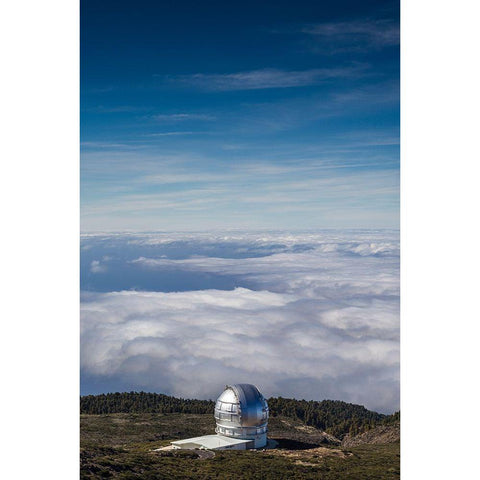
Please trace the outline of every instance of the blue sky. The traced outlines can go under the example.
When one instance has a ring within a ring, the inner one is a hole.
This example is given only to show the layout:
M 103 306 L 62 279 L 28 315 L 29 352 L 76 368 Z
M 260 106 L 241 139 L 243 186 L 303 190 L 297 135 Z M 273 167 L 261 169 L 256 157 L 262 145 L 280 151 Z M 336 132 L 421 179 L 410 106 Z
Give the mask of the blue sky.
M 81 6 L 81 216 L 82 231 L 210 230 L 215 229 L 398 228 L 399 215 L 399 2 L 280 2 L 136 2 L 83 0 Z

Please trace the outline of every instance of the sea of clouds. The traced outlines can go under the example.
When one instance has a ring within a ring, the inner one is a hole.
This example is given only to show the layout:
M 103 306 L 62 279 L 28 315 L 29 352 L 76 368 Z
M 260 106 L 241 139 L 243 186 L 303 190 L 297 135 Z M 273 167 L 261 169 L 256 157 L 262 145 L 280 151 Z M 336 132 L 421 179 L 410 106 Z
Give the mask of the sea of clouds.
M 81 356 L 82 394 L 116 391 L 145 390 L 192 398 L 215 398 L 227 383 L 255 383 L 265 395 L 313 399 L 336 399 L 360 404 L 377 411 L 389 413 L 399 409 L 399 231 L 364 230 L 291 233 L 279 232 L 207 234 L 165 233 L 82 235 Z

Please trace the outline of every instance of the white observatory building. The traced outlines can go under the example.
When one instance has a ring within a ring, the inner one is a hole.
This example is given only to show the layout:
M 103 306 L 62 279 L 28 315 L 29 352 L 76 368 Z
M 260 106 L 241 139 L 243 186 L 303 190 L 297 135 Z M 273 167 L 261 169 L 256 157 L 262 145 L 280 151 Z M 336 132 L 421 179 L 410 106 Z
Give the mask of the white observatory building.
M 249 384 L 228 385 L 216 401 L 214 415 L 216 422 L 216 435 L 209 435 L 171 442 L 172 448 L 183 449 L 193 449 L 197 448 L 206 449 L 241 449 L 262 448 L 267 446 L 267 428 L 269 412 L 267 402 L 256 386 Z

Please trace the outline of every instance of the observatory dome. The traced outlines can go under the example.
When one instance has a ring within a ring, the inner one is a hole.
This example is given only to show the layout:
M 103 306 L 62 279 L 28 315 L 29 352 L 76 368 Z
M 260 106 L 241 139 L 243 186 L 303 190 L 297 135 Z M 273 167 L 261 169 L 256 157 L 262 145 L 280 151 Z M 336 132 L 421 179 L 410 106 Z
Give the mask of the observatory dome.
M 227 385 L 225 389 L 216 401 L 215 410 L 214 414 L 217 426 L 215 430 L 218 434 L 239 439 L 254 440 L 254 448 L 260 448 L 266 446 L 267 440 L 268 406 L 267 402 L 263 396 L 255 386 L 250 384 L 236 384 L 234 385 Z

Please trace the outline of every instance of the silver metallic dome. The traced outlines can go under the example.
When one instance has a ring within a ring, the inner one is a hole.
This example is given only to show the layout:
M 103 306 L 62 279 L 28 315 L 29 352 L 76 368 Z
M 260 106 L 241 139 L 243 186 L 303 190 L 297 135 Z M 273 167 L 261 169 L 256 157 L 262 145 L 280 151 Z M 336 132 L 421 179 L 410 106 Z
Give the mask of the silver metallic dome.
M 268 404 L 263 396 L 255 386 L 250 384 L 237 384 L 233 385 L 227 385 L 224 391 L 218 398 L 215 407 L 215 418 L 217 426 L 215 431 L 219 434 L 230 437 L 253 440 L 256 448 L 265 446 L 267 442 Z

